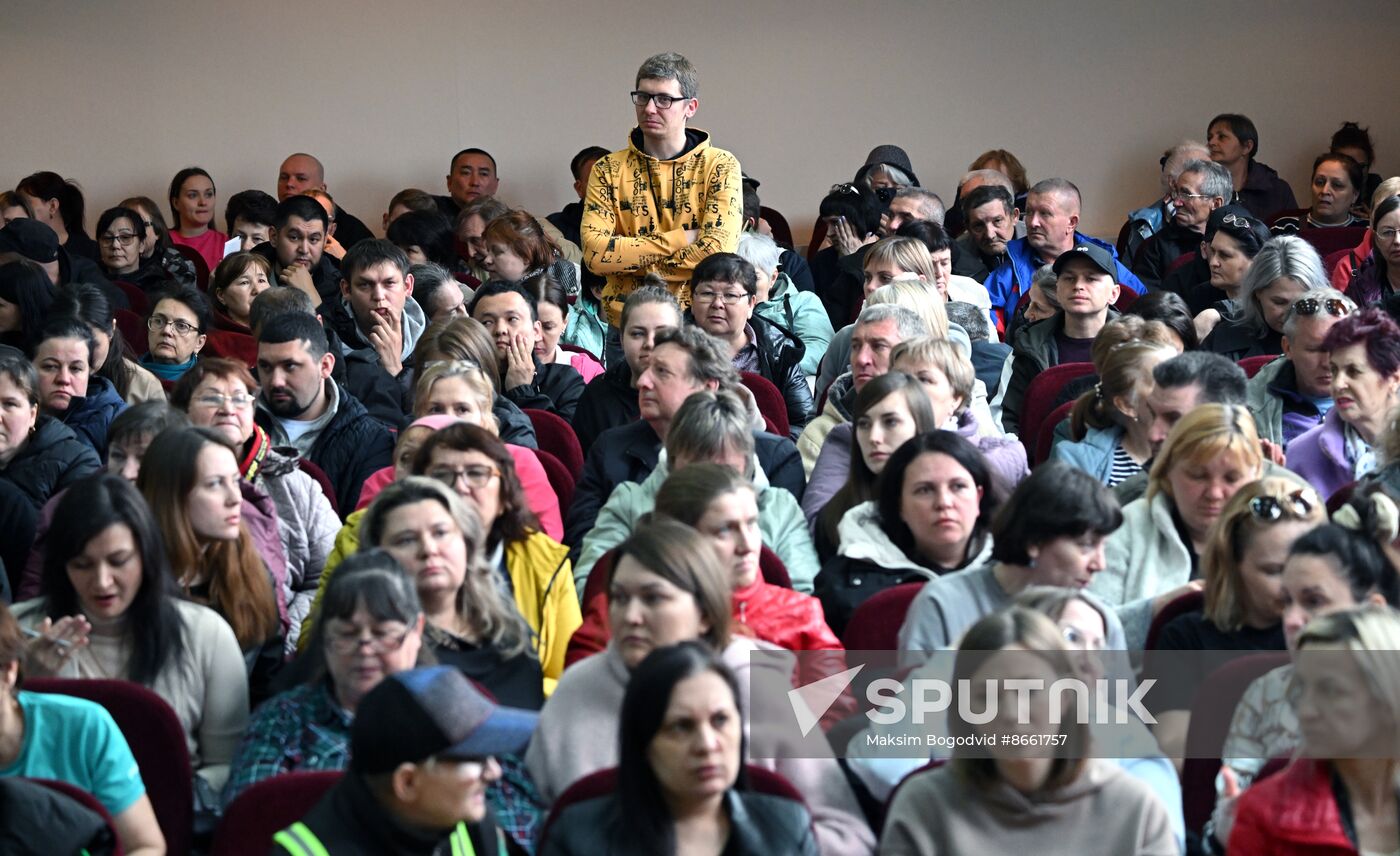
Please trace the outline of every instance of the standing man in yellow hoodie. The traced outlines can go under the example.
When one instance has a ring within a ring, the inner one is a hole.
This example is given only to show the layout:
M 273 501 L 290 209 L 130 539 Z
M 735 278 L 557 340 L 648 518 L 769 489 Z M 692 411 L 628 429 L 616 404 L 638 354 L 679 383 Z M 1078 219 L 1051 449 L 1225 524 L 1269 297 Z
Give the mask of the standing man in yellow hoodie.
M 740 164 L 732 153 L 711 146 L 709 134 L 686 126 L 698 108 L 696 71 L 688 59 L 673 52 L 647 58 L 638 71 L 632 96 L 638 125 L 630 134 L 628 147 L 598 159 L 588 180 L 581 226 L 585 266 L 606 279 L 602 301 L 610 327 L 617 328 L 623 303 L 648 272 L 660 275 L 685 308 L 689 304 L 689 280 L 696 265 L 712 253 L 736 251 L 743 220 Z

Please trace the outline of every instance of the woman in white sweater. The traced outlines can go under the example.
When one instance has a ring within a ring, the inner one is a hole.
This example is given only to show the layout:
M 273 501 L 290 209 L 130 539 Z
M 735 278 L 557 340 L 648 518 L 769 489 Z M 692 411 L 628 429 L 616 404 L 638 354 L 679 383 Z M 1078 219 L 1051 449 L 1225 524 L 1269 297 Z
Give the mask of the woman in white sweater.
M 222 788 L 233 752 L 248 722 L 248 685 L 243 656 L 230 626 L 213 610 L 178 598 L 157 523 L 139 493 L 124 478 L 106 474 L 76 483 L 60 500 L 49 535 L 40 597 L 15 606 L 15 613 L 22 626 L 40 633 L 31 645 L 25 664 L 26 675 L 128 680 L 153 690 L 171 705 L 185 730 L 192 768 L 216 793 Z
M 756 670 L 775 667 L 771 656 L 750 657 L 755 651 L 774 652 L 777 647 L 731 635 L 730 577 L 707 540 L 690 527 L 666 519 L 643 524 L 618 547 L 608 583 L 611 638 L 607 649 L 567 669 L 541 712 L 539 723 L 525 761 L 542 795 L 552 802 L 570 785 L 589 773 L 615 766 L 619 758 L 618 728 L 623 697 L 633 669 L 654 649 L 697 638 L 714 648 L 737 676 L 741 695 L 746 695 Z M 746 758 L 780 773 L 803 793 L 813 817 L 820 851 L 831 856 L 874 852 L 875 839 L 838 765 L 833 758 L 800 757 L 789 751 L 783 759 Z M 791 669 L 765 679 L 788 682 Z M 751 710 L 746 696 L 739 707 Z

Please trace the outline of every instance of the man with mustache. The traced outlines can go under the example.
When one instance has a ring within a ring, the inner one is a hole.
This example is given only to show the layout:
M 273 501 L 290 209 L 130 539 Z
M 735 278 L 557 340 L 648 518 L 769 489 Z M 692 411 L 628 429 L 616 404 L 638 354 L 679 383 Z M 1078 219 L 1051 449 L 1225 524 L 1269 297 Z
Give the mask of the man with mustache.
M 270 260 L 281 285 L 297 288 L 307 294 L 318 308 L 323 302 L 338 298 L 341 276 L 333 260 L 324 253 L 329 227 L 329 219 L 323 206 L 313 197 L 298 195 L 287 198 L 277 205 L 275 219 L 267 241 L 250 250 Z
M 365 479 L 392 462 L 394 440 L 388 428 L 373 418 L 359 401 L 330 377 L 337 357 L 331 353 L 325 333 L 315 315 L 289 311 L 269 319 L 258 327 L 257 375 L 262 388 L 257 399 L 255 421 L 269 433 L 275 446 L 291 446 L 323 470 L 335 490 L 338 509 L 354 509 Z M 319 204 L 307 197 L 303 198 L 320 209 Z
M 1107 243 L 1077 232 L 1080 217 L 1081 197 L 1078 187 L 1064 178 L 1050 178 L 1037 183 L 1028 190 L 1025 216 L 1026 238 L 1011 240 L 1006 247 L 1007 260 L 989 275 L 984 284 L 990 296 L 999 327 L 1003 331 L 1022 295 L 1029 289 L 1035 272 L 1041 265 L 1053 263 L 1064 253 L 1074 247 L 1092 245 L 1106 253 L 1112 265 L 1110 273 L 1117 283 L 1139 294 L 1146 290 L 1138 278 L 1117 260 L 1116 251 Z

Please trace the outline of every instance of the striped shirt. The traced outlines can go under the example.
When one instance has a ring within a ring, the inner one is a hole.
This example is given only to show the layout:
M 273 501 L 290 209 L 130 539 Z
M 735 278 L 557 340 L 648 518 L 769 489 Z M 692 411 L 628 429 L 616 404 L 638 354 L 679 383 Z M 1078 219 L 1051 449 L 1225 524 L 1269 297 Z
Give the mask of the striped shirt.
M 1112 487 L 1142 472 L 1144 467 L 1132 459 L 1121 444 L 1116 444 L 1113 450 L 1111 470 L 1106 486 Z

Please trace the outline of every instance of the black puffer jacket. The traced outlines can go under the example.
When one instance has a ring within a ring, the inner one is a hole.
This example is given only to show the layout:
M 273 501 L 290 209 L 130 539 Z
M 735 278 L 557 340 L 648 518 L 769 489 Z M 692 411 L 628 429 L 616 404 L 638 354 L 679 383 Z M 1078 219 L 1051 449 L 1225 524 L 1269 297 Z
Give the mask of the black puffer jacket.
M 790 428 L 790 437 L 795 441 L 812 417 L 813 405 L 812 395 L 800 366 L 805 353 L 805 346 L 795 334 L 766 319 L 755 315 L 749 320 L 754 329 L 759 361 L 759 373 L 777 386 L 785 400 Z
M 50 416 L 41 415 L 35 430 L 9 463 L 0 472 L 0 477 L 12 483 L 22 491 L 36 510 L 41 509 L 51 496 L 82 478 L 97 472 L 103 467 L 94 449 L 76 436 L 72 429 Z
M 318 436 L 306 458 L 321 468 L 335 489 L 337 508 L 355 509 L 364 481 L 375 472 L 392 464 L 394 440 L 390 430 L 368 413 L 365 407 L 342 387 L 335 415 Z M 266 430 L 273 430 L 274 417 L 260 406 L 254 419 Z
M 340 291 L 340 271 L 334 259 L 329 255 L 323 253 L 317 265 L 311 271 L 313 285 L 323 301 L 338 302 Z M 269 241 L 257 245 L 250 250 L 266 259 L 271 263 L 275 273 L 280 274 L 283 266 L 279 262 L 274 245 Z
M 536 374 L 532 383 L 509 388 L 502 391 L 502 395 L 521 409 L 535 409 L 554 413 L 567 421 L 573 420 L 576 407 L 585 387 L 582 377 L 572 366 L 553 363 L 543 363 L 534 356 Z

